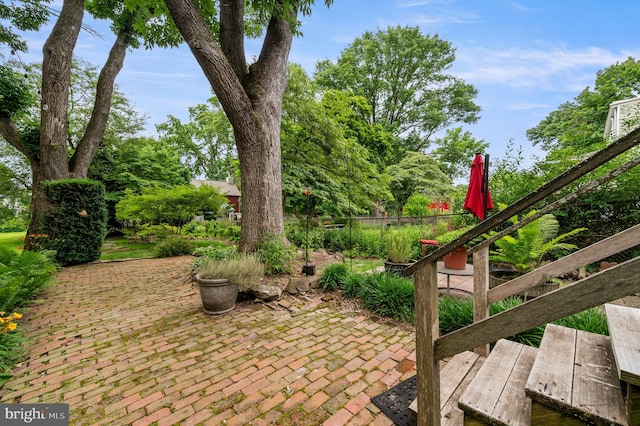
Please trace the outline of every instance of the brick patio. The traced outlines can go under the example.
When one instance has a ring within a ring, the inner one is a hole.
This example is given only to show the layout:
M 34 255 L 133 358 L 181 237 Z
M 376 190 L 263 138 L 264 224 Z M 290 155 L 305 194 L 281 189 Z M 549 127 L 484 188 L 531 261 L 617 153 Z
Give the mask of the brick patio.
M 21 325 L 31 342 L 26 360 L 14 369 L 15 377 L 0 390 L 1 402 L 69 403 L 72 425 L 219 425 L 269 424 L 296 425 L 392 425 L 391 421 L 369 400 L 415 373 L 415 340 L 413 332 L 386 325 L 357 314 L 342 313 L 316 295 L 309 300 L 295 299 L 290 307 L 244 303 L 229 314 L 218 317 L 203 314 L 198 293 L 189 276 L 190 256 L 94 264 L 65 268 L 59 274 L 55 284 L 44 290 L 40 303 L 25 315 Z

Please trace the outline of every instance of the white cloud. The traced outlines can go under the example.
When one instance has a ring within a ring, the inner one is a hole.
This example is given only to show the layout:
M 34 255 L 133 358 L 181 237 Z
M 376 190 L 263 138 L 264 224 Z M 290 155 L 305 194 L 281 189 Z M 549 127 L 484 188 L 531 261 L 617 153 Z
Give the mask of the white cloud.
M 629 56 L 638 55 L 631 52 L 617 52 L 595 47 L 572 50 L 561 47 L 554 47 L 550 49 L 529 49 L 517 47 L 499 50 L 480 47 L 479 48 L 459 47 L 456 53 L 456 75 L 474 84 L 493 84 L 502 86 L 567 91 L 574 92 L 593 84 L 596 72 L 624 60 Z

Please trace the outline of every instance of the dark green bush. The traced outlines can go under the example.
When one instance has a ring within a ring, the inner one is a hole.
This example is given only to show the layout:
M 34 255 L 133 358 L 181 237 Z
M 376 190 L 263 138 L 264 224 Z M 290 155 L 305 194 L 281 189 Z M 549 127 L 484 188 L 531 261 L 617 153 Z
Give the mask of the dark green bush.
M 190 254 L 194 251 L 194 247 L 193 243 L 189 240 L 183 237 L 179 236 L 170 236 L 156 246 L 156 253 L 157 257 L 169 257 L 185 255 Z
M 44 218 L 42 234 L 42 245 L 44 249 L 56 251 L 56 261 L 62 266 L 86 263 L 97 260 L 100 256 L 103 242 L 106 235 L 107 211 L 104 195 L 104 185 L 100 182 L 84 179 L 68 179 L 43 182 L 43 188 L 48 201 L 52 204 L 53 208 Z
M 334 230 L 327 230 L 324 234 L 324 248 L 331 252 L 342 252 L 346 251 L 349 247 L 349 232 L 345 229 L 338 229 Z
M 295 256 L 294 249 L 286 246 L 282 238 L 276 235 L 271 235 L 259 244 L 257 252 L 258 257 L 265 267 L 265 274 L 269 275 L 286 274 L 291 272 L 293 266 L 292 263 Z
M 287 225 L 286 230 L 287 240 L 296 246 L 301 248 L 305 248 L 307 243 L 307 235 L 306 220 L 300 220 L 300 221 Z M 310 222 L 308 230 L 308 242 L 310 250 L 315 250 L 323 247 L 324 243 L 325 233 L 323 229 L 317 226 L 313 226 Z
M 343 287 L 344 284 L 349 271 L 346 264 L 342 263 L 336 263 L 330 265 L 325 268 L 321 276 L 319 281 L 322 288 L 326 291 L 332 291 L 337 289 Z

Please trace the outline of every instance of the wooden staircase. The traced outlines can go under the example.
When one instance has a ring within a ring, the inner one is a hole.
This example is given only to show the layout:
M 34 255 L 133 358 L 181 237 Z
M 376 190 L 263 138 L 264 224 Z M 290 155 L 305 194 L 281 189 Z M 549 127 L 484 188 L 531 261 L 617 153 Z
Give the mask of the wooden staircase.
M 459 408 L 464 411 L 464 425 L 580 425 L 585 424 L 608 425 L 640 425 L 640 309 L 611 305 L 605 305 L 611 337 L 594 334 L 553 325 L 547 326 L 540 348 L 536 349 L 506 340 L 499 341 L 459 400 Z

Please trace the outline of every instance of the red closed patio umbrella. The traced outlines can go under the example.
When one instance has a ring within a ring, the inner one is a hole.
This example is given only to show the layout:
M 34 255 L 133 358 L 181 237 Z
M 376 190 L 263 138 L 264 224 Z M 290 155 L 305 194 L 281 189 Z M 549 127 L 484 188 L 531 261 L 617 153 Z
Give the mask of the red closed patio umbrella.
M 463 209 L 470 211 L 475 216 L 482 220 L 484 220 L 488 210 L 493 209 L 493 205 L 488 186 L 488 167 L 485 169 L 485 159 L 487 164 L 489 155 L 487 154 L 484 161 L 481 154 L 477 153 L 472 163 L 469 184 L 463 207 Z

